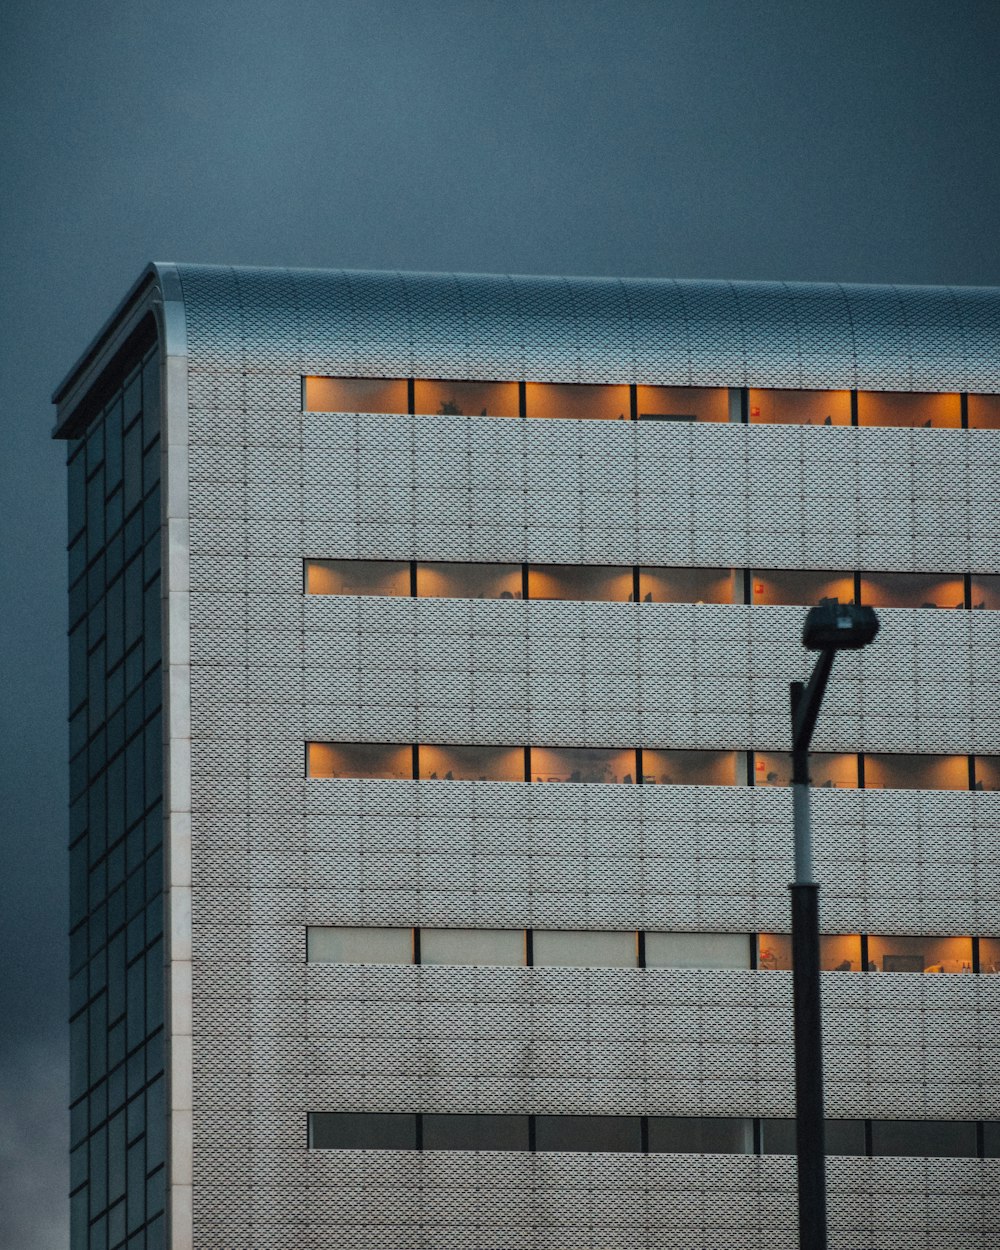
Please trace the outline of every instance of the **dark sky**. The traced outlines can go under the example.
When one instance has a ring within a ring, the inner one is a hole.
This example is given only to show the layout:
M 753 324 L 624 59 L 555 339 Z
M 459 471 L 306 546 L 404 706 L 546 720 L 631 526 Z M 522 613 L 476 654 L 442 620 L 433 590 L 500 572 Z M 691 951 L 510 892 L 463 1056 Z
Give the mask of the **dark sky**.
M 50 392 L 148 260 L 542 273 L 993 284 L 1000 282 L 1000 167 L 996 157 L 1000 92 L 1000 3 L 844 0 L 825 6 L 794 0 L 253 0 L 91 1 L 7 0 L 0 28 L 0 381 L 6 454 L 0 459 L 2 716 L 0 861 L 0 1245 L 28 1250 L 65 1247 L 65 862 L 66 804 L 64 476 L 60 446 L 50 443 Z

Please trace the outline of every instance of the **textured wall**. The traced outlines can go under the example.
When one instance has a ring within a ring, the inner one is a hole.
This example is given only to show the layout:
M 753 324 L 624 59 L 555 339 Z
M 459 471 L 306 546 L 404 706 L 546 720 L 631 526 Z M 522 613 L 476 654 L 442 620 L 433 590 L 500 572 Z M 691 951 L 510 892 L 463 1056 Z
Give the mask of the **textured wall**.
M 992 571 L 1000 505 L 993 435 L 953 431 L 670 426 L 300 415 L 296 373 L 240 380 L 201 353 L 192 372 L 191 519 L 192 782 L 195 982 L 195 1244 L 199 1247 L 609 1247 L 793 1247 L 794 1165 L 781 1158 L 311 1154 L 304 1148 L 307 1110 L 541 1110 L 786 1115 L 792 1108 L 788 975 L 779 973 L 305 966 L 304 925 L 333 922 L 764 929 L 786 923 L 790 797 L 777 790 L 304 780 L 305 738 L 782 748 L 786 742 L 787 682 L 809 668 L 794 642 L 802 610 L 719 606 L 302 599 L 303 556 L 532 560 Z M 815 795 L 825 922 L 830 929 L 926 933 L 989 932 L 1000 893 L 996 794 L 838 791 Z M 832 1115 L 967 1118 L 1000 1116 L 989 1044 L 1000 979 L 826 976 L 829 1111 Z M 1000 752 L 995 614 L 888 610 L 875 648 L 838 661 L 816 743 L 822 749 Z M 995 1161 L 853 1159 L 830 1164 L 836 1247 L 988 1248 L 1000 1237 Z

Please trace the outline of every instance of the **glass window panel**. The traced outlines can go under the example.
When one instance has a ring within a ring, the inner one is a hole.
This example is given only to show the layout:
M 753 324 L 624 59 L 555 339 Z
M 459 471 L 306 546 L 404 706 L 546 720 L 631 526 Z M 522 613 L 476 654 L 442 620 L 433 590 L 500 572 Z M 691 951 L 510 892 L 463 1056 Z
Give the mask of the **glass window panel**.
M 533 565 L 528 567 L 528 595 L 531 600 L 628 601 L 633 598 L 633 579 L 631 567 L 621 566 L 551 565 Z
M 959 575 L 900 573 L 881 573 L 863 572 L 860 576 L 861 604 L 879 607 L 929 608 L 963 608 L 965 603 L 964 579 Z
M 854 576 L 852 572 L 838 571 L 787 570 L 762 570 L 756 569 L 751 571 L 751 603 L 764 605 L 814 606 L 824 599 L 834 598 L 844 603 L 854 603 Z
M 975 782 L 975 790 L 980 791 L 1000 791 L 1000 757 L 992 756 L 976 756 L 974 760 Z
M 640 598 L 642 602 L 699 603 L 739 603 L 743 602 L 742 571 L 722 568 L 641 568 L 639 573 L 640 585 Z
M 816 788 L 858 788 L 858 756 L 854 753 L 836 753 L 812 752 L 809 756 L 809 773 L 812 786 Z M 791 784 L 791 758 L 790 753 L 754 751 L 754 785 L 759 786 L 786 786 Z
M 969 788 L 968 758 L 963 755 L 925 755 L 898 753 L 866 753 L 864 757 L 865 788 L 965 790 Z
M 532 937 L 533 963 L 537 966 L 589 967 L 637 967 L 637 934 L 633 931 L 536 930 Z
M 325 743 L 309 742 L 307 746 L 307 776 L 319 778 L 377 778 L 412 779 L 412 748 L 408 745 L 400 745 L 373 743 Z
M 690 420 L 718 422 L 729 422 L 729 388 L 672 387 L 639 385 L 637 389 L 637 412 L 640 420 Z
M 452 1114 L 424 1114 L 422 1126 L 424 1150 L 529 1150 L 529 1117 L 525 1115 L 478 1114 L 474 1115 Z
M 1000 937 L 980 937 L 979 942 L 979 968 L 981 973 L 990 974 L 1000 974 Z
M 305 377 L 303 383 L 305 411 L 404 414 L 408 413 L 408 385 L 405 379 Z
M 792 942 L 790 934 L 774 934 L 760 933 L 757 938 L 757 968 L 765 970 L 792 970 Z
M 753 1121 L 749 1118 L 721 1117 L 675 1117 L 651 1116 L 648 1121 L 649 1137 L 649 1149 L 651 1153 L 728 1153 L 753 1154 Z
M 636 773 L 634 750 L 614 748 L 538 747 L 531 747 L 530 752 L 530 774 L 534 782 L 560 782 L 633 783 Z
M 751 388 L 749 392 L 749 419 L 751 423 L 773 424 L 844 425 L 851 425 L 851 391 L 822 391 L 779 389 L 761 389 Z
M 928 393 L 859 391 L 858 396 L 858 423 L 862 426 L 921 427 L 942 427 L 959 428 L 961 423 L 960 396 L 956 393 Z
M 309 926 L 307 930 L 307 962 L 317 963 L 368 964 L 385 964 L 404 965 L 413 963 L 413 929 L 406 927 L 375 927 Z
M 977 1153 L 976 1144 L 976 1124 L 970 1121 L 914 1120 L 872 1120 L 872 1153 L 876 1156 L 943 1157 L 975 1157 Z
M 970 429 L 1000 429 L 1000 395 L 992 394 L 986 395 L 968 394 L 968 424 Z
M 760 1122 L 761 1126 L 761 1154 L 796 1154 L 796 1120 L 792 1118 L 774 1118 L 762 1117 Z
M 869 966 L 871 970 L 886 972 L 957 973 L 972 972 L 972 943 L 970 937 L 913 936 L 909 935 L 883 936 L 869 935 L 868 940 Z
M 631 413 L 630 388 L 626 385 L 606 385 L 556 384 L 527 382 L 526 387 L 526 416 L 532 417 L 579 419 L 630 419 Z
M 988 1121 L 984 1121 L 984 1158 L 1000 1158 L 1000 1121 Z
M 825 971 L 861 971 L 861 949 L 860 934 L 839 934 L 829 935 L 825 934 L 820 936 L 820 968 Z
M 410 595 L 410 568 L 408 562 L 399 561 L 327 560 L 305 560 L 306 594 L 376 595 L 406 597 Z
M 435 965 L 520 966 L 525 964 L 525 930 L 517 929 L 420 928 L 420 964 Z
M 668 968 L 749 969 L 751 965 L 751 935 L 735 933 L 684 933 L 646 932 L 645 937 L 645 965 L 650 968 Z
M 524 747 L 429 745 L 420 745 L 418 753 L 420 778 L 430 780 L 510 781 L 521 782 L 525 780 Z
M 433 381 L 417 379 L 414 384 L 414 406 L 416 414 L 519 417 L 519 387 L 517 382 Z
M 830 1119 L 825 1121 L 826 1151 L 828 1155 L 847 1156 L 862 1156 L 866 1154 L 865 1121 L 860 1119 Z
M 451 562 L 421 562 L 416 565 L 417 597 L 432 597 L 486 599 L 520 599 L 522 595 L 522 574 L 520 564 L 455 563 Z
M 979 574 L 973 573 L 971 577 L 971 604 L 974 609 L 1000 610 L 1000 576 Z
M 416 1149 L 416 1116 L 412 1114 L 384 1113 L 309 1113 L 309 1146 L 313 1149 Z
M 745 753 L 730 751 L 704 751 L 643 748 L 643 784 L 726 785 L 743 784 L 745 779 Z
M 591 1151 L 596 1152 L 641 1151 L 641 1118 L 636 1116 L 539 1115 L 535 1119 L 536 1150 L 541 1151 Z

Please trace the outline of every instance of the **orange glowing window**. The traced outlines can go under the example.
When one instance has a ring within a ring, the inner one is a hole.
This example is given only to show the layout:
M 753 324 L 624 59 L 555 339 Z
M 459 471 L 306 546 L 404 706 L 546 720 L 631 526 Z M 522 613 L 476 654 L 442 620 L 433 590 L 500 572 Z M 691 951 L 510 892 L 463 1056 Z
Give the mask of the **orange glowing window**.
M 387 414 L 406 414 L 408 410 L 408 384 L 406 379 L 368 378 L 350 378 L 309 376 L 303 378 L 303 405 L 306 412 L 331 412 Z

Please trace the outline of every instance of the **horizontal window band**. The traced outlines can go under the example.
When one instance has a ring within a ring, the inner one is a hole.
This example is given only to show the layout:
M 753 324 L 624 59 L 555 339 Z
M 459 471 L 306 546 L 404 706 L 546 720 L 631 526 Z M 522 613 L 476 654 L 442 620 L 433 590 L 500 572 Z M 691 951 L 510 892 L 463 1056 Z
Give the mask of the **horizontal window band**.
M 307 1119 L 307 1147 L 317 1150 L 407 1150 L 626 1153 L 743 1154 L 795 1154 L 795 1124 L 794 1118 L 630 1116 L 594 1115 L 328 1112 L 310 1112 Z M 1000 1121 L 828 1119 L 826 1123 L 827 1155 L 885 1157 L 1000 1158 Z
M 1000 574 L 919 572 L 915 573 L 860 571 L 622 565 L 579 565 L 505 562 L 331 559 L 307 557 L 303 563 L 303 585 L 306 596 L 354 596 L 588 602 L 621 602 L 811 607 L 829 599 L 879 608 L 1000 610 Z
M 305 747 L 305 776 L 316 779 L 343 779 L 551 783 L 788 787 L 791 783 L 791 754 L 779 751 L 706 750 L 642 747 L 592 747 L 306 741 Z M 881 790 L 1000 791 L 1000 756 L 887 752 L 811 752 L 809 759 L 811 783 L 815 788 Z
M 464 379 L 382 378 L 308 375 L 300 379 L 303 412 L 508 418 L 593 419 L 616 421 L 788 425 L 976 429 L 1000 429 L 1000 396 L 991 394 L 722 387 L 693 387 L 633 384 L 552 383 L 515 379 L 504 381 Z
M 789 933 L 747 933 L 446 927 L 311 925 L 306 928 L 306 962 L 320 964 L 509 967 L 621 968 L 789 971 L 793 968 L 792 938 Z M 820 966 L 823 971 L 933 974 L 1000 973 L 1000 937 L 840 933 L 820 936 Z

